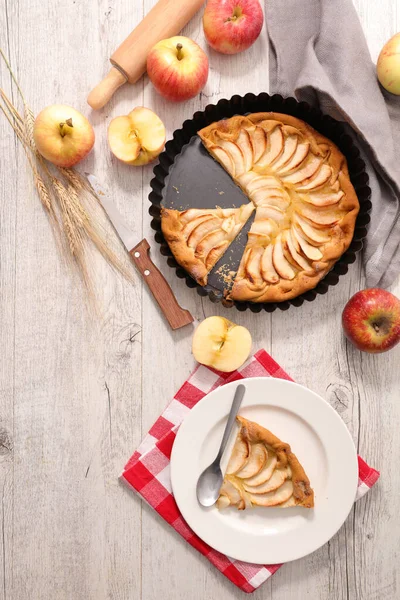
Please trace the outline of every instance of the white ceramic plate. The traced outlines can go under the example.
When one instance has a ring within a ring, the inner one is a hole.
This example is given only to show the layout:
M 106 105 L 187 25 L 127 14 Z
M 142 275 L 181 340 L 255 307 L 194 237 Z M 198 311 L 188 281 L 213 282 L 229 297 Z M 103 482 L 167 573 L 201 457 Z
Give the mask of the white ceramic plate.
M 219 511 L 216 507 L 204 508 L 198 503 L 196 496 L 196 482 L 202 471 L 214 460 L 220 443 L 237 382 L 230 383 L 209 394 L 191 410 L 178 431 L 171 457 L 171 475 L 173 494 L 184 519 L 196 534 L 213 548 L 233 558 L 251 563 L 274 564 L 295 560 L 316 550 L 327 542 L 339 529 L 347 517 L 355 500 L 358 478 L 357 454 L 350 434 L 340 417 L 326 401 L 311 391 L 297 384 L 276 378 L 253 378 L 240 381 L 246 385 L 246 393 L 239 414 L 268 428 L 283 441 L 289 443 L 306 471 L 315 493 L 315 509 L 295 507 L 286 509 L 257 507 L 242 511 L 232 508 Z M 237 432 L 237 427 L 232 435 L 223 459 L 223 472 L 227 465 Z

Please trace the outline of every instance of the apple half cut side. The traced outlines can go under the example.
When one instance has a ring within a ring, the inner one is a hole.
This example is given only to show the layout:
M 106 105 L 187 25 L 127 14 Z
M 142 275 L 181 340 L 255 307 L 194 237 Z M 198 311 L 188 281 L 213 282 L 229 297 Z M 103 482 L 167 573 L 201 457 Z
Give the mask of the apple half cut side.
M 214 368 L 223 372 L 231 372 L 239 368 L 246 360 L 250 353 L 252 343 L 252 339 L 249 330 L 242 326 L 239 326 L 224 318 L 219 316 L 214 316 L 205 319 L 197 328 L 193 336 L 192 347 L 193 354 L 196 360 L 200 363 Z
M 158 116 L 152 111 L 144 107 L 137 107 L 127 115 L 114 118 L 110 123 L 108 130 L 108 140 L 111 151 L 118 159 L 127 164 L 138 166 L 146 165 L 153 160 L 160 154 L 164 147 L 166 139 L 166 132 L 164 124 Z

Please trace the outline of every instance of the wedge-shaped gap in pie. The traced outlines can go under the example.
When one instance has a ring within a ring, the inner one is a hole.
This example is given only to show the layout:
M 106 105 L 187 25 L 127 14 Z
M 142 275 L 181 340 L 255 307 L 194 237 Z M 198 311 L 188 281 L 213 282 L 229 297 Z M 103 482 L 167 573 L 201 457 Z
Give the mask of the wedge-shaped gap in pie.
M 291 449 L 290 445 L 282 441 L 268 430 L 256 423 L 239 416 L 237 418 L 240 426 L 217 502 L 217 508 L 222 509 L 231 506 L 241 510 L 255 506 L 270 507 L 274 506 L 284 508 L 295 506 L 310 508 L 314 507 L 314 493 L 304 469 Z

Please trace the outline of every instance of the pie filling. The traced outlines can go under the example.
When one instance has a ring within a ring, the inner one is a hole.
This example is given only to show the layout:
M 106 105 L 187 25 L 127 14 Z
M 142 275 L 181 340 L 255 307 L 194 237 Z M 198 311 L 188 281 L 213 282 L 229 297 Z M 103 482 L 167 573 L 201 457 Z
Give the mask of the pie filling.
M 240 427 L 228 465 L 217 503 L 217 507 L 221 509 L 231 506 L 241 510 L 254 506 L 287 508 L 294 506 L 300 506 L 311 509 L 314 505 L 314 494 L 307 476 L 297 457 L 293 454 L 289 445 L 283 442 L 268 430 L 253 422 L 241 417 L 237 417 Z
M 190 209 L 181 213 L 162 209 L 162 229 L 176 259 L 202 286 L 207 282 L 207 274 L 224 253 L 255 207 L 255 218 L 250 230 L 246 247 L 232 288 L 228 293 L 229 299 L 262 302 L 284 301 L 315 287 L 350 245 L 359 208 L 357 196 L 350 181 L 346 159 L 335 145 L 302 121 L 291 116 L 275 113 L 257 113 L 245 116 L 237 116 L 214 123 L 198 132 L 205 147 L 214 159 L 218 161 L 248 197 L 251 203 L 238 209 L 215 209 L 220 214 L 212 216 L 213 210 Z M 169 213 L 179 213 L 175 218 L 182 226 L 171 231 Z

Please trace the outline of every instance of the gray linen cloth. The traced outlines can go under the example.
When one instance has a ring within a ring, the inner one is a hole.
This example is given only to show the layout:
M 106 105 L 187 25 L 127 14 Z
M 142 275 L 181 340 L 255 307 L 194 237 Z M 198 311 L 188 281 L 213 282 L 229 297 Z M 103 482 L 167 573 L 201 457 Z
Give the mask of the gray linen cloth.
M 357 14 L 351 0 L 266 0 L 265 10 L 269 39 L 270 81 L 270 92 L 293 96 L 320 108 L 324 112 L 339 120 L 347 122 L 352 130 L 367 166 L 372 192 L 372 214 L 364 254 L 367 285 L 387 287 L 394 282 L 400 270 L 400 98 L 384 91 L 378 84 L 375 70 Z

